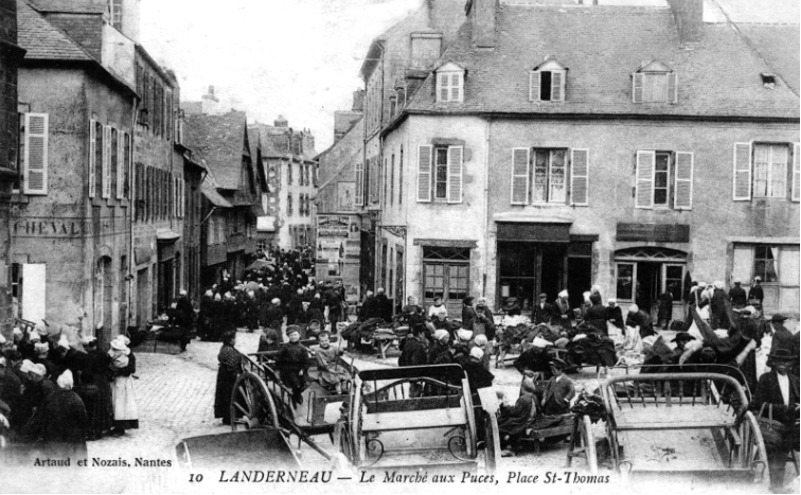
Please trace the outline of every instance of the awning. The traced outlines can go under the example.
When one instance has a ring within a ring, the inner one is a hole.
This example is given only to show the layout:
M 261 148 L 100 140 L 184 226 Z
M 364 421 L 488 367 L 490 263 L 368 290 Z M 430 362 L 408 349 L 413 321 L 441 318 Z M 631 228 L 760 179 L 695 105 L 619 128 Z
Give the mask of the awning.
M 157 239 L 159 243 L 168 243 L 177 241 L 180 237 L 180 234 L 173 231 L 169 229 L 158 229 L 156 235 Z
M 152 251 L 149 247 L 144 247 L 140 246 L 134 248 L 134 257 L 136 265 L 140 265 L 145 263 L 149 263 L 151 259 Z
M 539 208 L 531 211 L 509 212 L 498 213 L 492 216 L 494 221 L 500 223 L 547 223 L 572 224 L 575 219 L 573 212 L 565 208 Z
M 501 223 L 499 222 L 497 226 L 497 241 L 512 241 L 550 243 L 570 243 L 570 223 Z
M 250 212 L 253 217 L 256 218 L 266 215 L 261 205 L 259 204 L 254 204 L 250 206 Z
M 211 204 L 217 207 L 224 208 L 230 208 L 234 206 L 229 202 L 221 195 L 216 190 L 214 187 L 209 185 L 204 181 L 201 188 L 202 193 Z

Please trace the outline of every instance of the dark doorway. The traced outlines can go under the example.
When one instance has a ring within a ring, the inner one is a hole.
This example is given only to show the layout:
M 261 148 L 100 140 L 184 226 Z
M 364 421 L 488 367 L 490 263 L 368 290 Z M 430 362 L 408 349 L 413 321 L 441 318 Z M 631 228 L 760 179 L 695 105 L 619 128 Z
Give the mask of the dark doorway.
M 657 302 L 661 285 L 661 263 L 655 262 L 639 262 L 637 266 L 637 280 L 635 301 L 639 308 L 649 314 L 653 313 L 654 306 Z
M 549 246 L 544 246 L 542 250 L 541 273 L 541 285 L 540 291 L 547 294 L 547 299 L 550 303 L 555 300 L 559 292 L 564 289 L 563 272 L 565 253 L 563 247 Z
M 568 257 L 568 285 L 569 299 L 571 307 L 579 307 L 584 302 L 583 295 L 584 291 L 589 291 L 592 284 L 591 269 L 592 260 L 588 257 Z

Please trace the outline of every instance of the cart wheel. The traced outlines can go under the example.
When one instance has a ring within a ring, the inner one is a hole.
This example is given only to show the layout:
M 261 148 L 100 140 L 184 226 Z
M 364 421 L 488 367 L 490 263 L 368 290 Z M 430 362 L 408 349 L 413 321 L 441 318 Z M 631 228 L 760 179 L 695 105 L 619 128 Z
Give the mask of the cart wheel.
M 240 428 L 249 429 L 268 426 L 278 428 L 278 417 L 273 398 L 264 381 L 257 374 L 250 372 L 245 372 L 238 377 L 234 386 L 231 399 L 231 420 L 232 432 Z
M 743 423 L 741 436 L 743 444 L 741 452 L 742 465 L 746 468 L 750 468 L 754 474 L 754 482 L 763 487 L 766 493 L 769 486 L 769 470 L 766 450 L 760 428 L 752 412 L 747 411 Z
M 492 414 L 486 414 L 487 418 L 485 422 L 485 469 L 489 474 L 493 474 L 495 472 L 497 465 L 497 460 L 501 451 L 500 444 L 500 437 L 496 415 Z

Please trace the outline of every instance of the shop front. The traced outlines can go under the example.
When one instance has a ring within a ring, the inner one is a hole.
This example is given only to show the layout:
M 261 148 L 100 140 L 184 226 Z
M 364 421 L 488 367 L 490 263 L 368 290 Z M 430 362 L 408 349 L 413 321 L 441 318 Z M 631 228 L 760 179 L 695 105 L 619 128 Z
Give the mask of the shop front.
M 570 235 L 571 223 L 549 223 L 497 222 L 497 290 L 499 307 L 506 306 L 513 297 L 524 312 L 530 311 L 538 299 L 539 293 L 545 293 L 549 302 L 554 300 L 562 289 L 568 289 L 571 306 L 578 306 L 583 300 L 582 293 L 590 288 L 593 279 L 592 268 L 592 247 L 598 236 L 592 235 Z

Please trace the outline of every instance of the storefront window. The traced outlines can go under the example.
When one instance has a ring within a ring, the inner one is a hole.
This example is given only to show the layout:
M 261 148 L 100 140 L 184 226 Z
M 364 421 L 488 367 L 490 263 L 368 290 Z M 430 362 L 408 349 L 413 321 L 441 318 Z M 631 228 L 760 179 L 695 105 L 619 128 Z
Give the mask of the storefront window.
M 633 300 L 634 264 L 628 263 L 617 263 L 617 298 L 621 300 Z
M 754 276 L 761 276 L 763 283 L 778 282 L 777 264 L 779 247 L 773 246 L 764 246 L 758 245 L 755 246 L 754 269 Z

